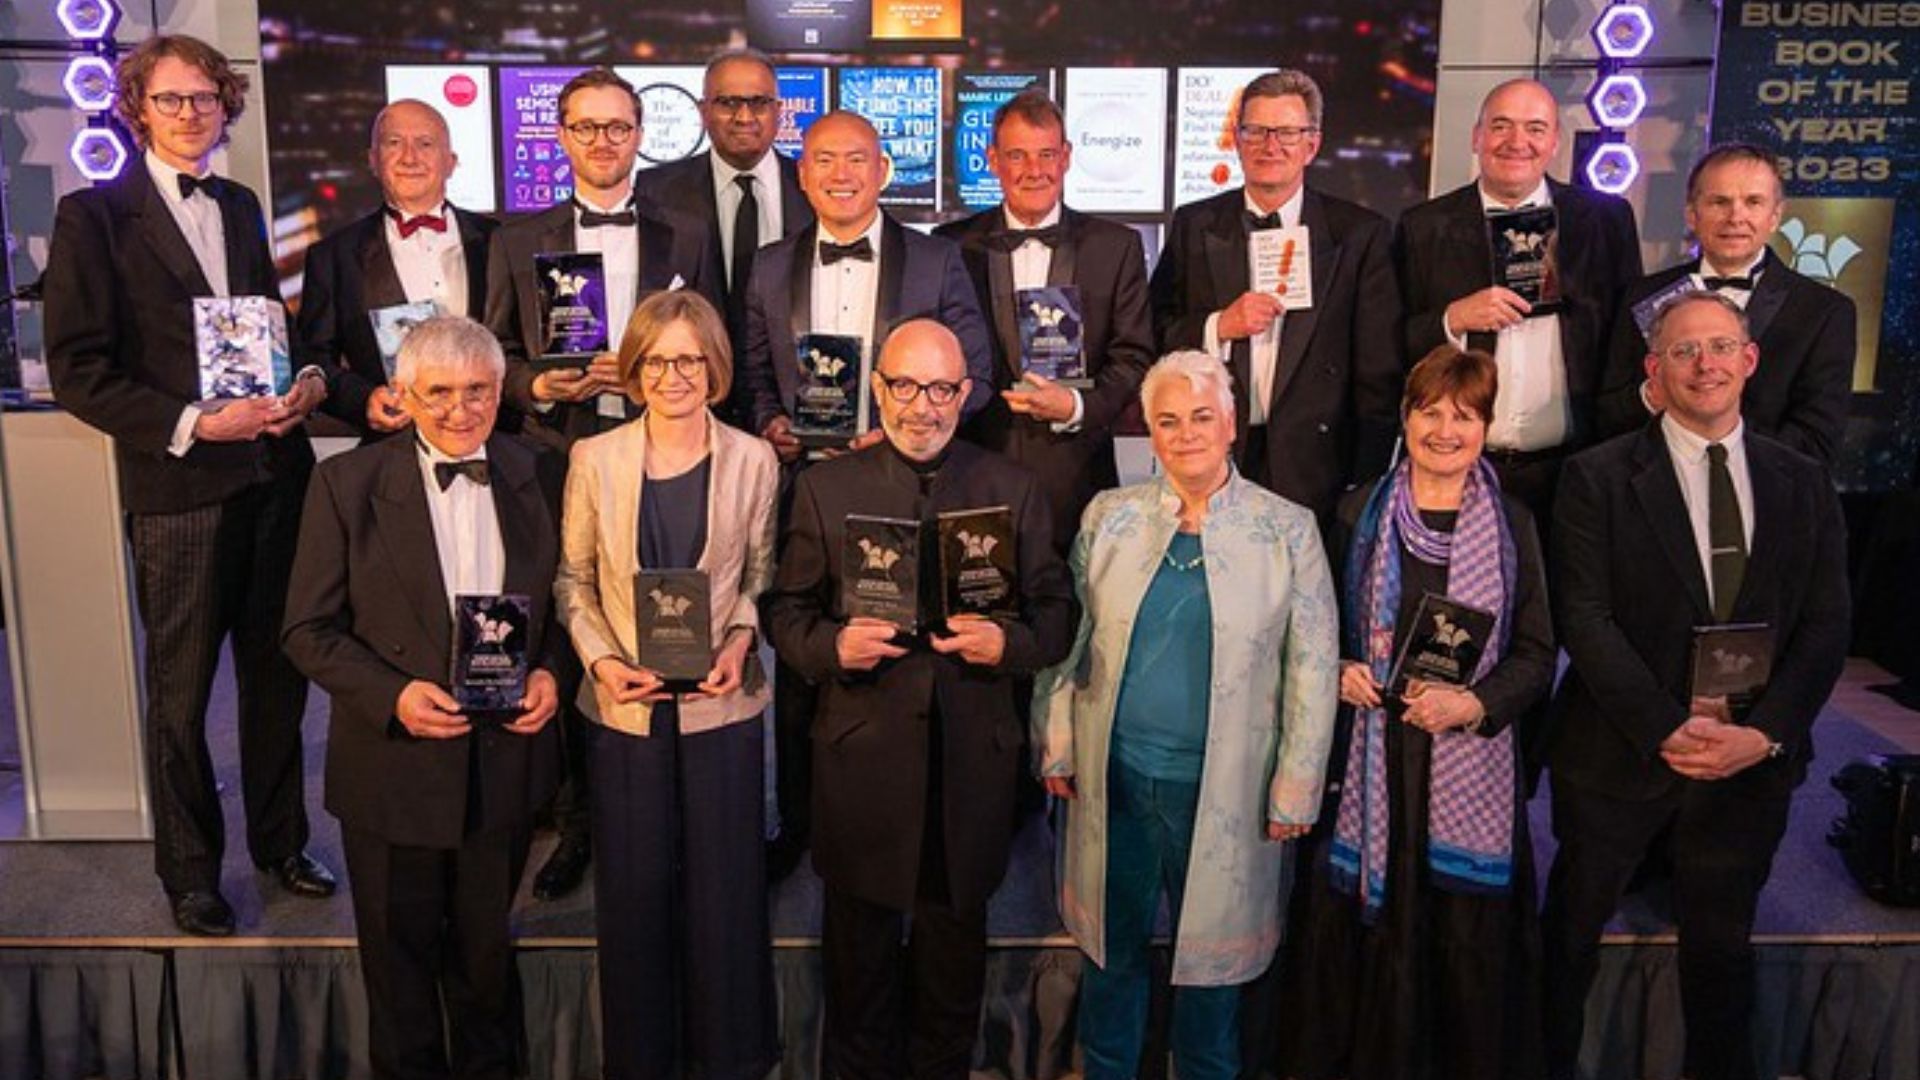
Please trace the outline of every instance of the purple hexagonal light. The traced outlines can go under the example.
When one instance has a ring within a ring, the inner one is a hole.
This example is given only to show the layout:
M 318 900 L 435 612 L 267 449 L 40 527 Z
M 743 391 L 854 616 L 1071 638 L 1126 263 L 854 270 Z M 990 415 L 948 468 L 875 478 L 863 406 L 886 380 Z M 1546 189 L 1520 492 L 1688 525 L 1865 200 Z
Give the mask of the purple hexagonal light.
M 1623 194 L 1637 178 L 1641 166 L 1633 149 L 1625 143 L 1606 143 L 1596 148 L 1585 167 L 1586 177 L 1595 190 L 1614 195 Z
M 1609 6 L 1596 21 L 1591 31 L 1592 36 L 1603 55 L 1611 59 L 1621 60 L 1638 58 L 1650 44 L 1654 35 L 1653 21 L 1645 7 L 1638 2 L 1618 2 Z
M 69 37 L 81 41 L 98 41 L 107 37 L 113 30 L 121 15 L 120 7 L 111 0 L 56 0 L 55 13 Z
M 128 152 L 118 135 L 110 129 L 102 127 L 88 127 L 78 130 L 70 147 L 70 159 L 83 176 L 94 182 L 109 180 L 117 177 L 128 158 Z
M 79 109 L 90 112 L 104 111 L 111 106 L 114 95 L 114 74 L 112 66 L 103 58 L 90 55 L 74 57 L 69 64 L 63 77 L 63 86 L 71 102 Z
M 1635 123 L 1645 109 L 1648 99 L 1639 75 L 1616 73 L 1607 76 L 1596 83 L 1587 98 L 1587 105 L 1595 121 L 1604 127 L 1616 130 L 1625 129 Z

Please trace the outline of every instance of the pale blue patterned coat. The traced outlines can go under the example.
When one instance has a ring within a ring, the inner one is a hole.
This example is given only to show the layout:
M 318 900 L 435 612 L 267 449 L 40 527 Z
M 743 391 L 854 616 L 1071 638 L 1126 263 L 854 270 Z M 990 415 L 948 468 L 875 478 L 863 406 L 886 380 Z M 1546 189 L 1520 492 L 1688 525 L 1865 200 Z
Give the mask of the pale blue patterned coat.
M 1289 874 L 1285 846 L 1265 839 L 1266 822 L 1305 824 L 1317 819 L 1337 700 L 1338 660 L 1337 607 L 1313 514 L 1235 475 L 1211 498 L 1201 534 L 1212 621 L 1211 697 L 1199 805 L 1172 973 L 1175 985 L 1218 986 L 1247 982 L 1267 969 L 1277 947 Z M 1034 744 L 1042 776 L 1074 776 L 1079 797 L 1069 805 L 1060 869 L 1062 917 L 1089 958 L 1104 967 L 1109 747 L 1115 709 L 1138 609 L 1178 526 L 1179 497 L 1163 479 L 1101 493 L 1088 507 L 1071 556 L 1083 614 L 1069 659 L 1038 676 L 1034 702 Z

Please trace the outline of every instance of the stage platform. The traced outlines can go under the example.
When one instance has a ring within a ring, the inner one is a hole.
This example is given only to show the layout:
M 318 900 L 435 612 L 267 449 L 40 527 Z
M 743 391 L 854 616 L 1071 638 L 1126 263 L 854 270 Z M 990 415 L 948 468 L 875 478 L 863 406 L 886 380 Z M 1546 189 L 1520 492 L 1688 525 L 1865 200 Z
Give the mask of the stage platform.
M 237 937 L 217 942 L 180 936 L 171 923 L 144 844 L 0 843 L 0 1078 L 304 1078 L 322 1080 L 365 1076 L 366 1008 L 359 983 L 350 902 L 290 899 L 253 870 L 231 842 L 222 885 L 241 923 Z M 1842 804 L 1827 779 L 1842 763 L 1876 752 L 1920 752 L 1920 717 L 1865 689 L 1888 676 L 1856 660 L 1818 723 L 1819 761 L 1795 802 L 1789 830 L 1759 912 L 1762 1024 L 1776 1075 L 1826 1080 L 1920 1080 L 1920 911 L 1884 907 L 1858 893 L 1823 836 Z M 1021 834 L 1007 882 L 993 902 L 988 1002 L 976 1055 L 976 1076 L 1014 1079 L 1071 1075 L 1071 1018 L 1081 962 L 1052 909 L 1052 838 L 1037 819 Z M 1672 1080 L 1680 1076 L 1678 981 L 1671 928 L 1657 897 L 1631 900 L 1608 936 L 1602 975 L 1591 1001 L 1587 1058 L 1593 1077 Z M 597 1077 L 599 1012 L 595 987 L 591 887 L 558 903 L 536 903 L 523 894 L 516 908 L 531 1078 Z M 771 896 L 786 1059 L 776 1075 L 801 1079 L 817 1075 L 819 883 L 804 868 Z M 338 826 L 320 807 L 320 770 L 326 726 L 326 700 L 316 692 L 307 717 L 307 767 L 315 853 L 340 870 Z M 216 759 L 225 778 L 230 841 L 242 836 L 231 725 L 231 683 L 222 675 L 215 703 Z M 1540 867 L 1548 866 L 1553 844 L 1543 797 L 1531 806 Z M 545 834 L 536 840 L 533 868 L 553 842 Z M 11 756 L 11 724 L 0 740 L 0 760 Z

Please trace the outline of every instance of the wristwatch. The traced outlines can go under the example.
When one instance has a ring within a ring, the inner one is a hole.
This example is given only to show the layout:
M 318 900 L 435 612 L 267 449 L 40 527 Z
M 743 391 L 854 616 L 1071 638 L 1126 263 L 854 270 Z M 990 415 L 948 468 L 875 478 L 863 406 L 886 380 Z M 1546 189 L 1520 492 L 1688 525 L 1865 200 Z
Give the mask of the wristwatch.
M 1784 757 L 1786 749 L 1782 742 L 1769 739 L 1767 742 L 1766 758 L 1770 760 Z

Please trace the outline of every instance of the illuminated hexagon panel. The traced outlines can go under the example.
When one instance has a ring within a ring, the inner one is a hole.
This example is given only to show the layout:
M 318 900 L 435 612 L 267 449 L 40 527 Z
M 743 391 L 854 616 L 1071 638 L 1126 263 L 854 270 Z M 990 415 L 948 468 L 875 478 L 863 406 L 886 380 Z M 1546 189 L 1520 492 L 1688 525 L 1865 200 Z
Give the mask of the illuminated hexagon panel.
M 1595 190 L 1614 195 L 1623 194 L 1637 178 L 1641 165 L 1631 147 L 1624 143 L 1606 143 L 1597 148 L 1587 163 L 1585 171 L 1589 183 Z
M 70 37 L 82 41 L 100 41 L 111 33 L 121 14 L 119 7 L 111 0 L 58 0 L 55 6 L 55 14 Z
M 128 158 L 127 149 L 117 135 L 108 128 L 86 127 L 77 132 L 70 148 L 70 158 L 77 169 L 90 181 L 99 182 L 117 177 Z
M 1635 123 L 1647 106 L 1647 95 L 1638 75 L 1617 73 L 1603 78 L 1597 83 L 1587 99 L 1588 108 L 1596 122 L 1610 129 L 1624 129 Z
M 81 110 L 92 112 L 104 111 L 111 106 L 114 95 L 114 83 L 113 68 L 102 58 L 95 56 L 78 56 L 70 62 L 63 77 L 63 85 L 72 103 Z
M 1651 42 L 1654 34 L 1653 22 L 1645 7 L 1638 3 L 1627 2 L 1610 5 L 1594 24 L 1592 36 L 1604 56 L 1613 59 L 1633 59 L 1641 55 Z

